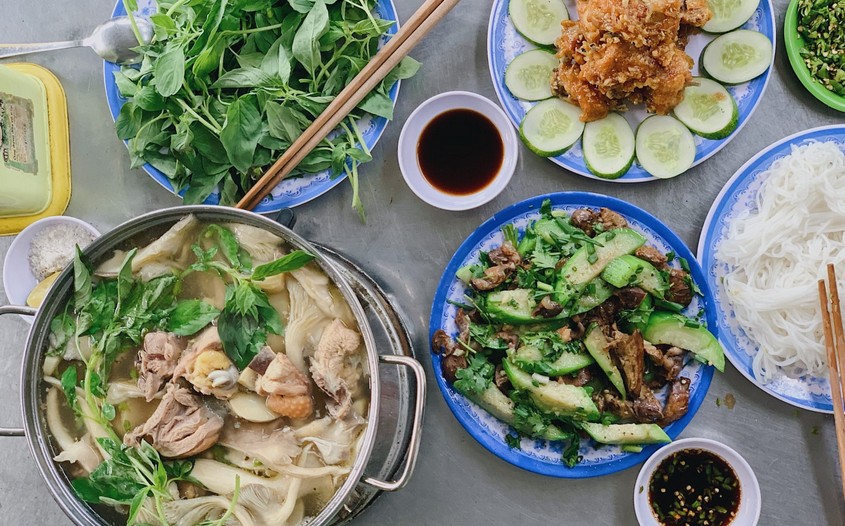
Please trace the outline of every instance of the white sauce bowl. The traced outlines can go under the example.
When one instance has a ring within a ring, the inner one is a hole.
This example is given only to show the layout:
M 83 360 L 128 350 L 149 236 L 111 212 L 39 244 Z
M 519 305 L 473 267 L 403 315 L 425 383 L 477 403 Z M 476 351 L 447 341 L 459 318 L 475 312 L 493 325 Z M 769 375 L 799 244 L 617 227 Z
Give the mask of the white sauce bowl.
M 671 443 L 663 447 L 653 454 L 640 470 L 634 489 L 634 506 L 637 519 L 640 526 L 661 526 L 652 511 L 649 501 L 649 484 L 652 476 L 661 462 L 673 453 L 681 450 L 694 449 L 704 450 L 716 454 L 729 464 L 738 477 L 740 485 L 740 501 L 738 511 L 730 526 L 757 526 L 761 511 L 761 496 L 758 481 L 751 467 L 739 453 L 722 443 L 702 438 L 686 438 Z
M 514 173 L 517 164 L 519 147 L 516 132 L 502 109 L 490 100 L 477 94 L 461 91 L 452 91 L 437 95 L 425 101 L 407 119 L 401 132 L 398 144 L 398 157 L 401 172 L 408 186 L 421 199 L 431 205 L 441 209 L 453 211 L 466 210 L 478 207 L 492 200 L 506 187 Z M 503 143 L 503 162 L 498 172 L 489 184 L 477 192 L 465 195 L 457 195 L 444 192 L 435 187 L 426 179 L 421 170 L 417 155 L 418 144 L 423 131 L 432 120 L 443 113 L 454 109 L 467 109 L 476 111 L 489 119 L 498 131 Z
M 38 282 L 31 269 L 29 262 L 29 255 L 30 247 L 33 237 L 44 228 L 51 227 L 61 224 L 70 224 L 77 225 L 92 233 L 95 238 L 100 236 L 100 232 L 91 225 L 79 219 L 68 216 L 53 216 L 36 221 L 19 233 L 11 244 L 6 254 L 3 267 L 3 287 L 10 304 L 24 306 L 29 295 Z M 27 316 L 20 316 L 31 324 L 34 318 Z

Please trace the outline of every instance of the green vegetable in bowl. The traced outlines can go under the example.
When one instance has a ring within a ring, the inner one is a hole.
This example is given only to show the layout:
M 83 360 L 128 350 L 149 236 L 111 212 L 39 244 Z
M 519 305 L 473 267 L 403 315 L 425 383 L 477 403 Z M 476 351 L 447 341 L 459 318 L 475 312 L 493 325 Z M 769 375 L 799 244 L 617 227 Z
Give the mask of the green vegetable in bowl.
M 815 79 L 827 89 L 840 96 L 845 96 L 845 4 L 831 0 L 798 0 L 798 21 L 797 30 L 803 39 L 805 46 L 800 53 L 808 69 Z
M 377 18 L 373 12 L 374 0 L 210 0 L 204 1 L 160 0 L 157 12 L 150 17 L 156 32 L 151 44 L 139 47 L 143 57 L 140 68 L 124 67 L 114 75 L 120 93 L 127 99 L 116 120 L 117 135 L 128 142 L 133 169 L 148 163 L 169 177 L 177 191 L 185 189 L 184 201 L 189 204 L 202 202 L 218 187 L 223 205 L 237 202 L 272 162 L 284 152 L 370 60 L 393 22 Z M 364 217 L 364 211 L 358 190 L 358 166 L 372 159 L 355 122 L 368 115 L 392 118 L 393 105 L 387 91 L 399 80 L 415 75 L 420 63 L 406 57 L 338 128 L 299 164 L 292 176 L 331 170 L 335 177 L 346 173 L 353 188 L 352 206 Z M 128 13 L 137 9 L 136 0 L 123 0 Z

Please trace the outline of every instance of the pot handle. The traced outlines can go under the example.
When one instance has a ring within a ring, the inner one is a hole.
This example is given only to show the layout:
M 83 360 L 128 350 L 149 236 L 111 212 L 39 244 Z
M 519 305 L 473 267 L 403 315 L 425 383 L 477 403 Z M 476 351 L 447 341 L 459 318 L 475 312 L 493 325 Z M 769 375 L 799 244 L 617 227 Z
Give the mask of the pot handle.
M 17 314 L 27 316 L 34 316 L 38 310 L 29 307 L 15 306 L 0 306 L 0 315 L 11 314 Z M 0 437 L 8 437 L 25 436 L 24 428 L 12 428 L 0 427 Z
M 416 378 L 416 394 L 414 416 L 404 469 L 400 475 L 393 481 L 384 481 L 370 477 L 364 477 L 363 482 L 379 490 L 392 492 L 403 488 L 408 482 L 413 473 L 417 461 L 421 437 L 426 395 L 426 385 L 425 372 L 421 364 L 415 359 L 407 356 L 385 355 L 379 355 L 380 363 L 400 365 L 410 368 Z

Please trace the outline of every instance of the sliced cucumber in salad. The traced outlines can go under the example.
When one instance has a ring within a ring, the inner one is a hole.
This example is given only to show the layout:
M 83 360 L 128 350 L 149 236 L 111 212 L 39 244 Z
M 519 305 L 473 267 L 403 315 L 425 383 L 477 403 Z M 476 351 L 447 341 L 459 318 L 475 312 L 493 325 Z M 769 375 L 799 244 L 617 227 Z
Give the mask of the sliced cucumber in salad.
M 625 174 L 632 164 L 635 156 L 635 136 L 626 119 L 618 113 L 610 113 L 605 118 L 587 123 L 585 126 L 582 138 L 582 150 L 585 163 L 590 172 L 599 177 L 610 179 L 615 179 Z
M 737 128 L 739 121 L 739 114 L 737 104 L 731 95 L 721 84 L 706 78 L 697 77 L 693 80 L 698 84 L 685 88 L 683 101 L 674 110 L 674 115 L 694 133 L 707 139 L 722 139 L 727 137 Z
M 552 97 L 551 84 L 551 77 L 558 64 L 558 60 L 553 54 L 543 50 L 536 49 L 524 53 L 516 57 L 507 67 L 505 74 L 505 85 L 514 96 L 520 99 L 531 101 L 543 100 Z
M 517 31 L 524 37 L 537 45 L 546 46 L 553 45 L 561 32 L 560 22 L 569 19 L 569 14 L 563 0 L 511 0 L 509 6 L 509 15 Z
M 654 115 L 644 120 L 638 128 L 636 138 L 636 154 L 638 162 L 649 173 L 655 177 L 664 179 L 674 177 L 686 171 L 693 165 L 696 153 L 695 140 L 689 129 L 676 119 L 669 116 Z
M 712 13 L 712 17 L 703 27 L 704 31 L 712 33 L 724 33 L 738 28 L 747 22 L 755 12 L 759 4 L 759 0 L 709 0 L 709 6 Z
M 554 157 L 567 151 L 581 136 L 584 129 L 584 123 L 579 120 L 581 111 L 579 107 L 559 99 L 553 98 L 542 101 L 530 109 L 526 114 L 520 126 L 520 136 L 522 140 L 531 151 L 543 157 Z
M 715 80 L 725 84 L 740 84 L 751 80 L 763 74 L 771 65 L 773 52 L 772 42 L 763 34 L 755 31 L 747 30 L 737 30 L 720 36 L 709 43 L 702 52 L 699 63 L 704 72 Z

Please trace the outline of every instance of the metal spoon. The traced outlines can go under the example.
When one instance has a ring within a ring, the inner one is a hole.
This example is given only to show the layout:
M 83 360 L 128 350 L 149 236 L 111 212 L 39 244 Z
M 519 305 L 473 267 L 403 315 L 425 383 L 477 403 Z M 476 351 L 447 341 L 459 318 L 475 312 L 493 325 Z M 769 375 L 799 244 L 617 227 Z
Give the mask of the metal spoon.
M 97 27 L 89 37 L 79 40 L 48 43 L 14 44 L 0 44 L 0 58 L 11 57 L 38 52 L 86 46 L 91 48 L 101 57 L 107 61 L 119 64 L 131 64 L 140 61 L 140 56 L 131 49 L 139 45 L 127 16 L 120 16 L 111 19 Z M 146 44 L 151 40 L 153 33 L 152 25 L 144 18 L 136 17 L 135 21 L 139 31 Z

